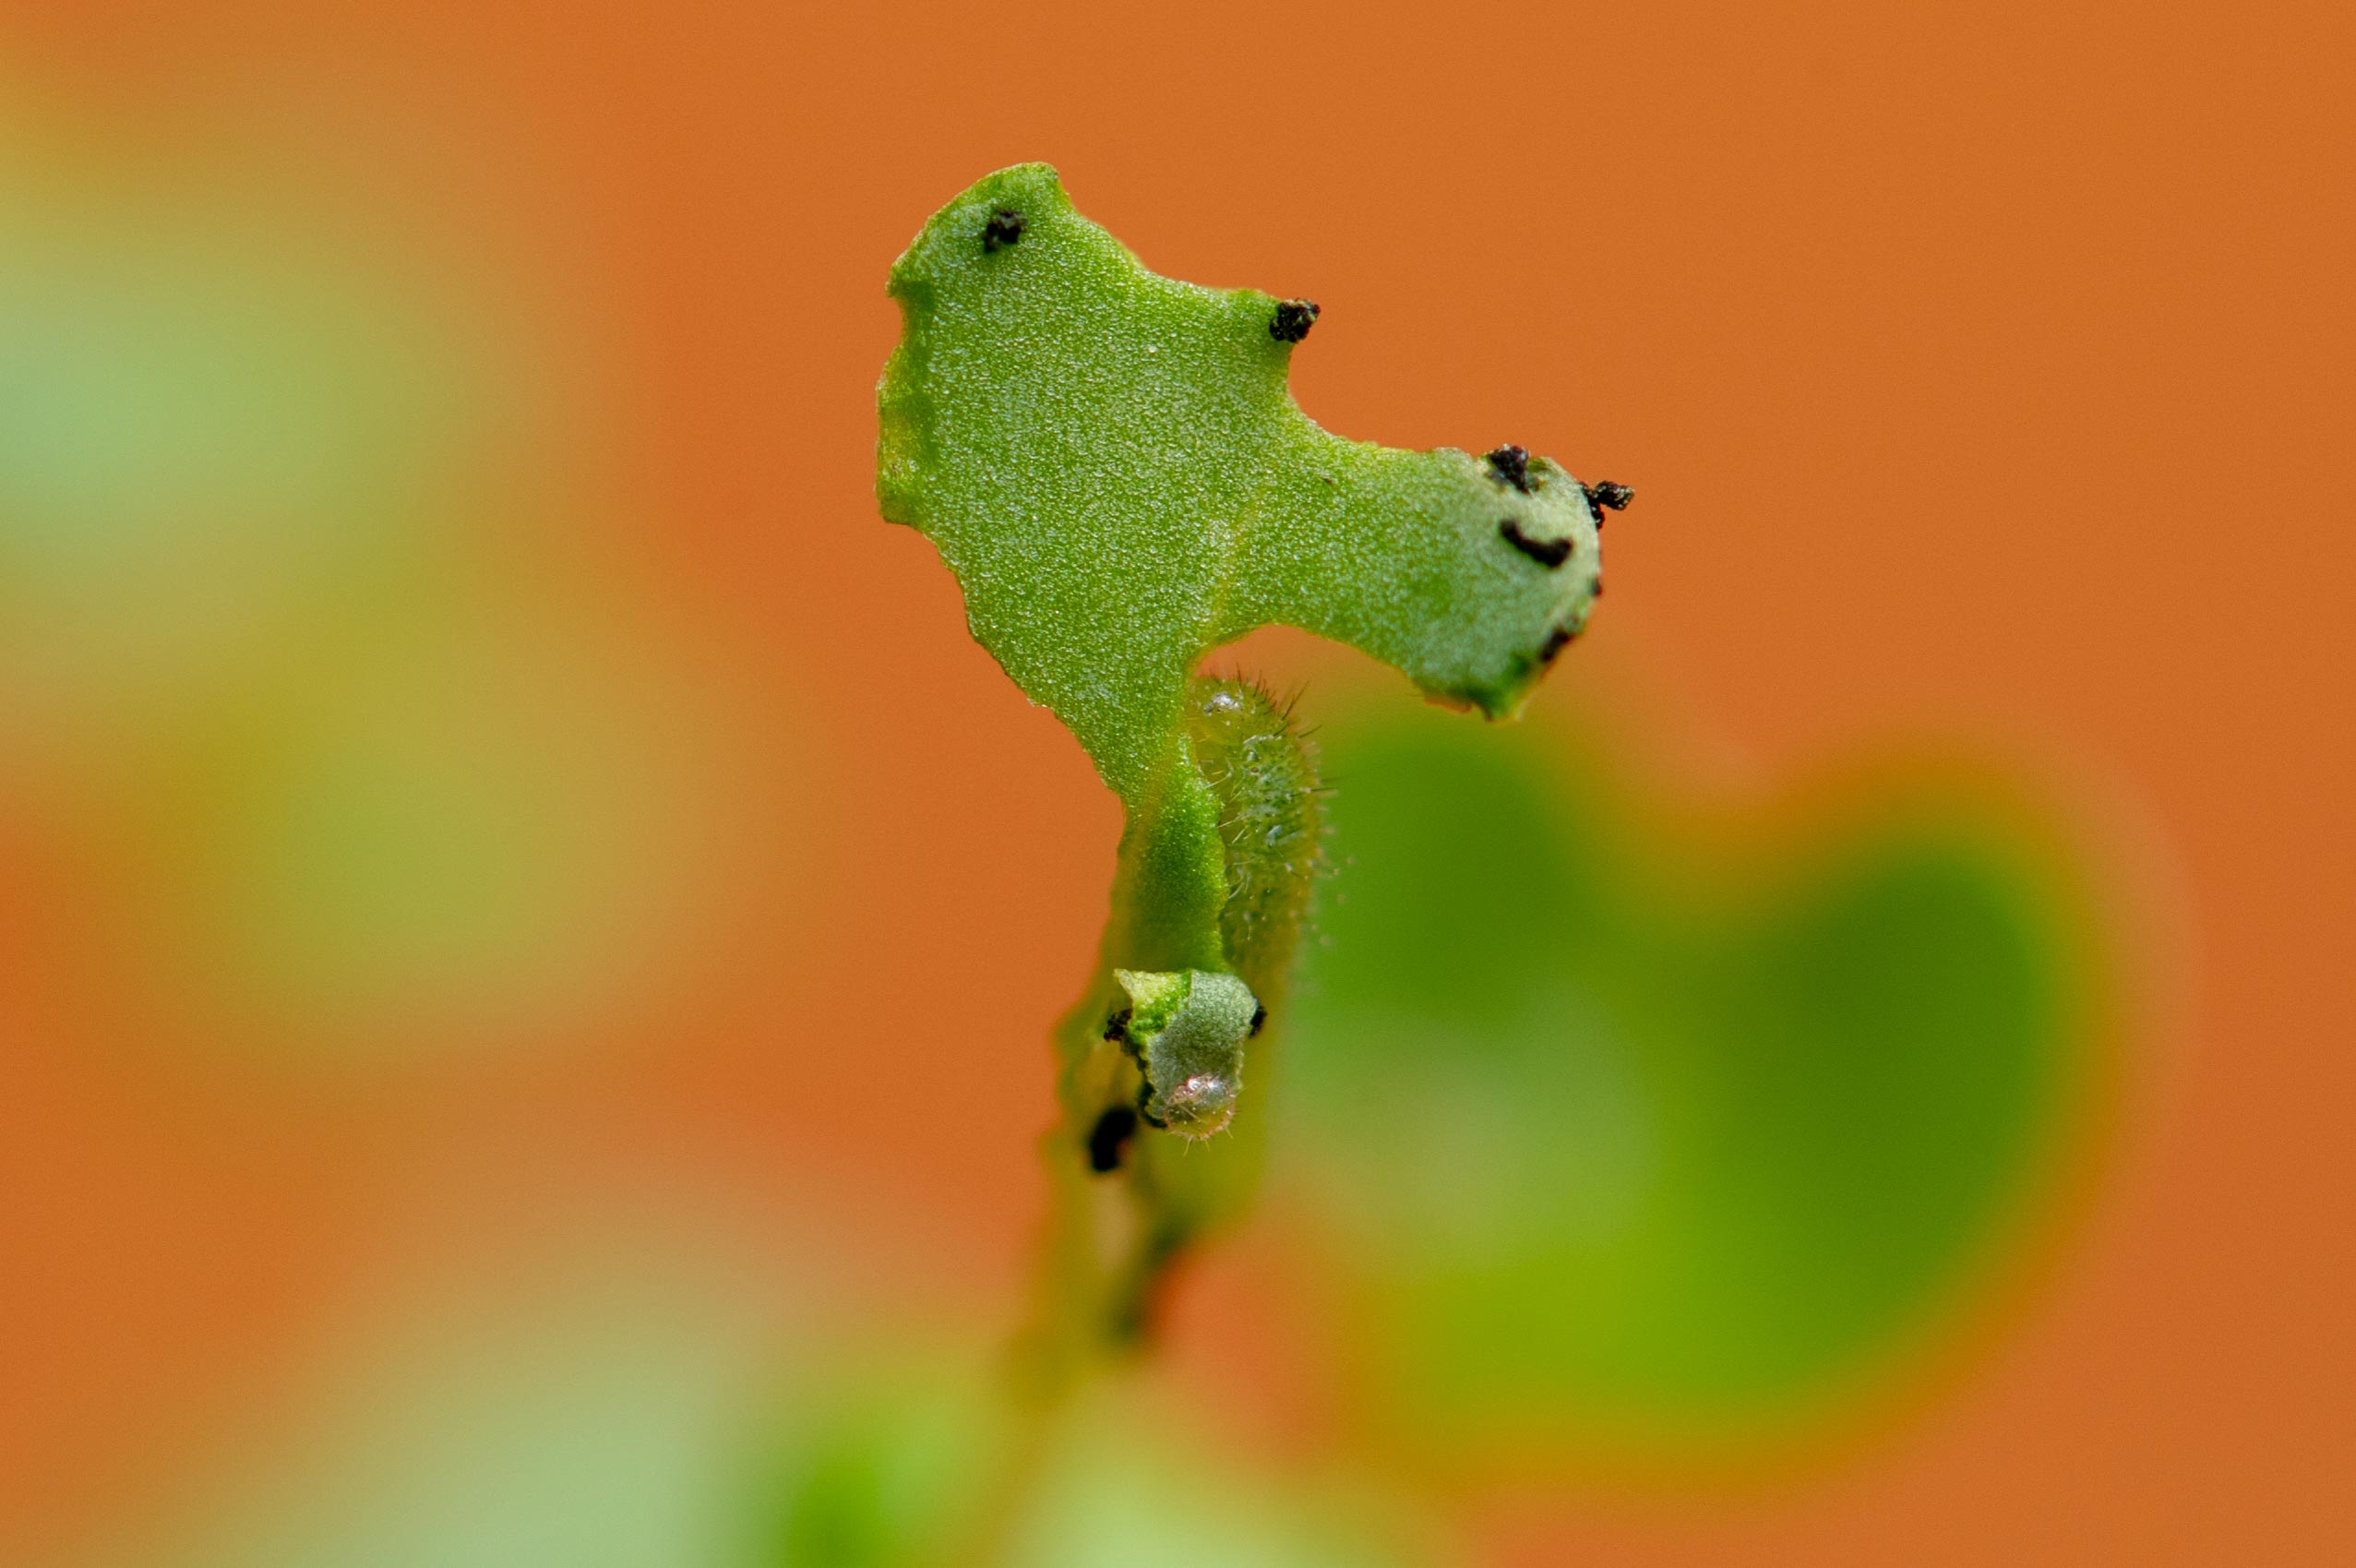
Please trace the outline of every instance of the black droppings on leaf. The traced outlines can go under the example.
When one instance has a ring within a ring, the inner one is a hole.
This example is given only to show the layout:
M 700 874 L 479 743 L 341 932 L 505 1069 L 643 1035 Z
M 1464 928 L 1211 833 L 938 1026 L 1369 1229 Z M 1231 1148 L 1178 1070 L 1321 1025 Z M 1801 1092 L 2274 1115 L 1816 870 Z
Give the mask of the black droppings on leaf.
M 1122 1163 L 1126 1146 L 1134 1136 L 1139 1124 L 1138 1113 L 1130 1107 L 1118 1106 L 1107 1109 L 1097 1119 L 1087 1139 L 1087 1151 L 1091 1171 L 1100 1174 L 1109 1173 L 1118 1168 Z
M 1108 1017 L 1101 1036 L 1105 1041 L 1119 1044 L 1127 1044 L 1127 1029 L 1132 1015 L 1132 1009 L 1124 1007 L 1115 1011 Z
M 1625 509 L 1634 497 L 1632 488 L 1624 485 L 1607 481 L 1582 486 L 1585 496 L 1600 527 L 1604 509 L 1618 510 Z
M 1279 301 L 1268 327 L 1271 336 L 1280 341 L 1296 344 L 1305 339 L 1320 314 L 1320 308 L 1314 302 L 1303 299 Z
M 1501 534 L 1511 545 L 1549 569 L 1557 569 L 1568 559 L 1573 550 L 1573 542 L 1567 538 L 1548 540 L 1537 538 L 1525 533 L 1517 520 L 1509 518 L 1501 524 Z
M 1567 624 L 1552 630 L 1540 647 L 1538 658 L 1542 667 L 1550 666 L 1560 654 L 1578 636 L 1578 628 Z
M 1011 209 L 999 209 L 993 212 L 984 227 L 983 240 L 986 252 L 992 252 L 1003 245 L 1011 245 L 1021 239 L 1026 221 L 1022 214 Z
M 1494 477 L 1524 494 L 1529 494 L 1532 488 L 1527 473 L 1528 454 L 1525 448 L 1509 443 L 1499 446 L 1485 455 Z
M 1250 1022 L 1248 1037 L 1255 1037 L 1262 1031 L 1268 1016 L 1266 1006 L 1262 1003 L 1255 1005 L 1255 1011 Z

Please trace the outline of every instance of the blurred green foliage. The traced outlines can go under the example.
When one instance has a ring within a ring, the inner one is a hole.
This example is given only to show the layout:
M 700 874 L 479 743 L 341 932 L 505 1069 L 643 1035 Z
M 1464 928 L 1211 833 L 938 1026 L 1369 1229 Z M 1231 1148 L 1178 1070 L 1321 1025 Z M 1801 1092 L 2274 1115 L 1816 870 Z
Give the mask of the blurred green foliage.
M 90 1568 L 939 1568 L 967 1562 L 1008 1568 L 1405 1568 L 1435 1561 L 1429 1524 L 1346 1481 L 1214 1452 L 1189 1416 L 1131 1382 L 1106 1383 L 1058 1412 L 1025 1411 L 1004 1399 L 997 1362 L 972 1343 L 948 1349 L 909 1334 L 872 1341 L 843 1323 L 782 1325 L 778 1302 L 692 1246 L 647 1245 L 395 1304 L 329 1367 L 311 1418 L 213 1478 L 217 1495 L 157 1534 L 86 1561 Z
M 1855 796 L 1771 846 L 1716 838 L 1648 809 L 1554 725 L 1484 734 L 1420 714 L 1327 729 L 1334 862 L 1281 1078 L 1275 1141 L 1336 1227 L 1366 1398 L 1405 1441 L 1462 1464 L 1529 1445 L 1670 1452 L 1779 1428 L 1893 1366 L 1968 1294 L 1966 1286 L 2032 1217 L 2087 1108 L 2099 1045 L 2099 987 L 2065 883 L 2014 812 L 1928 773 Z
M 1136 1388 L 1115 1383 L 1028 1430 L 968 1367 L 903 1362 L 895 1371 L 848 1380 L 832 1391 L 798 1397 L 754 1490 L 770 1512 L 771 1568 L 930 1568 L 946 1562 L 986 1562 L 1027 1568 L 1393 1568 L 1430 1561 L 1424 1528 L 1362 1495 L 1281 1471 L 1253 1472 L 1206 1452 L 1178 1412 L 1152 1407 Z
M 140 175 L 90 169 L 0 122 L 0 619 L 13 652 L 0 693 L 31 712 L 86 710 L 237 678 L 281 642 L 375 603 L 388 576 L 415 573 L 426 536 L 439 534 L 492 430 L 513 436 L 497 354 L 460 299 L 315 184 L 241 178 L 229 168 Z
M 715 792 L 700 772 L 688 680 L 612 586 L 534 545 L 548 511 L 579 519 L 578 457 L 543 438 L 576 393 L 558 389 L 534 323 L 502 310 L 490 257 L 463 270 L 338 177 L 337 162 L 260 153 L 232 137 L 152 163 L 115 158 L 16 119 L 0 106 L 0 773 L 98 906 L 79 920 L 115 990 L 161 1017 L 124 1030 L 250 1054 L 394 1060 L 602 1018 L 680 949 L 670 924 L 689 903 Z
M 692 1247 L 633 1247 L 615 1257 L 534 1263 L 499 1278 L 383 1302 L 316 1374 L 305 1418 L 245 1453 L 233 1425 L 212 1443 L 208 1493 L 164 1528 L 91 1560 L 91 1568 L 753 1568 L 754 1534 L 731 1482 L 738 1468 L 764 1351 L 756 1331 L 775 1329 Z

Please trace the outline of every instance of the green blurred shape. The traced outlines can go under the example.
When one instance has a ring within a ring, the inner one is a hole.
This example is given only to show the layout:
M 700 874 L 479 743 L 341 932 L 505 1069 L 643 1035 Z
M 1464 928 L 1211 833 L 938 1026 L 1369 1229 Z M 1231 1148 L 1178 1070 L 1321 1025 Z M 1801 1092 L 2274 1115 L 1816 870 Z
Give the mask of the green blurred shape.
M 1241 1472 L 1230 1462 L 1210 1458 L 1173 1413 L 1140 1407 L 1135 1389 L 1114 1389 L 1027 1426 L 1025 1417 L 993 1397 L 972 1367 L 920 1366 L 903 1359 L 896 1371 L 855 1373 L 824 1393 L 804 1392 L 788 1402 L 771 1465 L 755 1476 L 751 1490 L 771 1521 L 770 1568 L 939 1568 L 951 1563 L 1025 1568 L 1397 1568 L 1431 1560 L 1415 1546 L 1424 1532 L 1360 1497 Z
M 979 1504 L 978 1485 L 990 1451 L 1004 1442 L 973 1379 L 944 1371 L 917 1382 L 877 1377 L 803 1397 L 792 1407 L 772 1459 L 754 1486 L 755 1510 L 770 1516 L 771 1560 L 792 1568 L 885 1568 L 932 1562 L 945 1554 L 960 1518 Z
M 90 1568 L 755 1568 L 754 1542 L 730 1479 L 742 1454 L 763 1354 L 745 1290 L 690 1249 L 645 1245 L 597 1262 L 387 1307 L 385 1322 L 340 1347 L 303 1405 L 305 1418 L 211 1477 L 207 1495 L 166 1530 L 90 1558 Z
M 2101 992 L 2066 876 L 2020 816 L 1955 779 L 1921 774 L 1851 798 L 1768 855 L 1699 844 L 1646 816 L 1583 750 L 1549 733 L 1473 734 L 1419 715 L 1328 729 L 1334 864 L 1278 1095 L 1301 1143 L 1298 1171 L 1334 1222 L 1361 1312 L 1352 1328 L 1370 1405 L 1408 1443 L 1462 1461 L 1532 1445 L 1671 1454 L 1781 1433 L 1903 1365 L 2039 1210 L 2088 1111 L 2101 1045 Z
M 284 1037 L 304 1051 L 405 1058 L 480 1042 L 528 1023 L 568 1023 L 605 1014 L 678 960 L 682 919 L 710 863 L 699 813 L 711 810 L 712 791 L 700 769 L 692 709 L 665 689 L 666 671 L 629 667 L 588 628 L 516 611 L 501 625 L 473 612 L 406 627 L 313 672 L 314 688 L 278 694 L 245 746 L 219 756 L 184 833 L 194 846 L 183 899 L 165 906 L 173 942 L 264 1038 Z
M 382 1319 L 351 1335 L 258 1446 L 234 1449 L 191 1503 L 125 1524 L 122 1538 L 72 1560 L 82 1568 L 1413 1568 L 1428 1526 L 1357 1491 L 1247 1471 L 1230 1457 L 1210 1458 L 1184 1418 L 1126 1387 L 1106 1388 L 1031 1425 L 995 1391 L 986 1359 L 779 1327 L 775 1299 L 700 1242 L 616 1243 L 609 1239 L 579 1256 L 568 1252 L 385 1304 Z
M 671 925 L 692 893 L 687 849 L 712 804 L 692 756 L 700 708 L 639 626 L 529 532 L 570 473 L 549 341 L 495 306 L 503 258 L 479 245 L 449 250 L 378 169 L 206 136 L 173 158 L 76 156 L 0 106 L 0 769 L 113 862 L 125 894 L 103 925 L 138 949 L 108 961 L 225 1043 L 393 1057 L 601 1016 L 685 950 Z
M 30 711 L 142 723 L 144 694 L 234 679 L 238 664 L 383 598 L 392 581 L 417 574 L 426 546 L 451 532 L 462 485 L 517 428 L 494 389 L 500 354 L 460 301 L 353 219 L 349 196 L 183 173 L 144 183 L 109 170 L 72 173 L 24 153 L 0 124 L 0 696 Z

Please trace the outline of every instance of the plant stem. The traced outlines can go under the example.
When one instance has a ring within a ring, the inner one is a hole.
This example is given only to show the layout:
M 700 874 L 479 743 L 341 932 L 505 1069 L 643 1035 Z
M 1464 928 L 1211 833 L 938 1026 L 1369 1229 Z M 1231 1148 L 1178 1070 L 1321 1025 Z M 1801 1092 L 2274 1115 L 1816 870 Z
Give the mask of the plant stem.
M 1244 682 L 1202 680 L 1193 686 L 1183 771 L 1152 808 L 1136 813 L 1123 840 L 1105 949 L 1087 990 L 1055 1029 L 1059 1119 L 1039 1144 L 1049 1200 L 1032 1282 L 1028 1318 L 1011 1348 L 1008 1384 L 1012 1425 L 954 1558 L 959 1568 L 990 1568 L 1002 1560 L 1054 1449 L 1058 1430 L 1073 1401 L 1097 1376 L 1135 1363 L 1152 1348 L 1157 1309 L 1177 1262 L 1203 1234 L 1238 1217 L 1256 1185 L 1264 1121 L 1256 1098 L 1244 1097 L 1231 1135 L 1199 1142 L 1139 1125 L 1112 1172 L 1091 1168 L 1091 1136 L 1105 1112 L 1137 1106 L 1146 1085 L 1137 1059 L 1106 1035 L 1106 1022 L 1124 1002 L 1115 964 L 1190 965 L 1216 954 L 1262 1002 L 1253 1031 L 1281 1001 L 1317 861 L 1320 791 L 1310 756 L 1286 707 Z M 1198 860 L 1207 841 L 1210 887 L 1154 868 Z

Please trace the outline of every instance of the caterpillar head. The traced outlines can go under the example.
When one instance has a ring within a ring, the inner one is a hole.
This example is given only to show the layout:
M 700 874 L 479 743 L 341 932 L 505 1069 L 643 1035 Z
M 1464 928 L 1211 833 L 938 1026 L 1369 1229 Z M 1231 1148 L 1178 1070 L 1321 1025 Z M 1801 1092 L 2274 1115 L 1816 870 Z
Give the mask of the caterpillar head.
M 1118 1023 L 1119 1040 L 1136 1059 L 1145 1081 L 1138 1112 L 1148 1124 L 1190 1138 L 1207 1138 L 1226 1128 L 1242 1085 L 1243 1048 L 1262 1015 L 1258 999 L 1238 976 L 1215 971 L 1142 972 L 1115 969 L 1114 976 L 1131 999 L 1127 1017 Z

